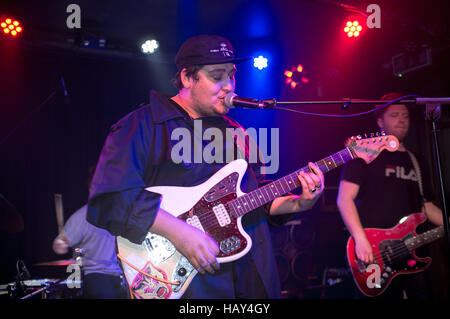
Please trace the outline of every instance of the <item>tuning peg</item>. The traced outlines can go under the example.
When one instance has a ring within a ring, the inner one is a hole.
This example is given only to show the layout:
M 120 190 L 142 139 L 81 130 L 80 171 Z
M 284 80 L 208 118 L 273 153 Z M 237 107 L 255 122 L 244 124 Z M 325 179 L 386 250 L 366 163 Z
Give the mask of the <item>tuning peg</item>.
M 374 133 L 370 133 L 370 137 L 373 138 L 374 137 Z
M 357 135 L 356 138 L 357 140 L 361 140 L 362 138 L 362 136 L 361 135 Z
M 386 134 L 387 133 L 383 130 L 381 133 L 382 136 L 385 136 Z
M 376 132 L 376 136 L 379 137 L 380 135 L 380 133 L 378 132 Z

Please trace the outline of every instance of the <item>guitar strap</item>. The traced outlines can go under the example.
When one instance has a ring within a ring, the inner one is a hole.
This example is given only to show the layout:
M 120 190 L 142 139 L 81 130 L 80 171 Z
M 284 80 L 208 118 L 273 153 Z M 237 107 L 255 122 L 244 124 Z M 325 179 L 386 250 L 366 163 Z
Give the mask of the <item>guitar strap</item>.
M 423 205 L 425 209 L 424 202 L 425 204 L 425 200 L 423 192 L 423 186 L 422 182 L 421 173 L 420 167 L 416 158 L 414 154 L 408 150 L 407 151 L 407 152 L 413 164 L 416 175 L 418 179 L 418 184 L 422 202 L 422 206 Z

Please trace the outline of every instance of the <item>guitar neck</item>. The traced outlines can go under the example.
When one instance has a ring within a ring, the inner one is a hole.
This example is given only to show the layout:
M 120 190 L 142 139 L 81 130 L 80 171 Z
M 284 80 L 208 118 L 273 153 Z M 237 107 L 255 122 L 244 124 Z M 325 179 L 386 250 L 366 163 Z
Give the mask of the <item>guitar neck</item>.
M 440 226 L 425 232 L 421 234 L 405 240 L 405 242 L 404 242 L 406 246 L 410 251 L 430 243 L 444 236 L 444 227 Z
M 231 211 L 235 218 L 242 216 L 251 211 L 301 186 L 298 176 L 301 172 L 310 172 L 309 166 L 306 166 L 298 170 L 266 185 L 233 200 L 228 203 L 230 211 Z M 348 147 L 315 163 L 321 171 L 325 173 L 346 163 L 356 157 L 356 154 Z

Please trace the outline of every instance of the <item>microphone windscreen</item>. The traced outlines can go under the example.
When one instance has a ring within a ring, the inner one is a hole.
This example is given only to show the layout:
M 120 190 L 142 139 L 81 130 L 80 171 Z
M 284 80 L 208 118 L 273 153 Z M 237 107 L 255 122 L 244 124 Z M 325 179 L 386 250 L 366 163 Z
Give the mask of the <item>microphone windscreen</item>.
M 232 103 L 232 99 L 238 95 L 236 94 L 231 92 L 227 94 L 224 99 L 225 105 L 229 108 L 234 108 L 234 105 Z

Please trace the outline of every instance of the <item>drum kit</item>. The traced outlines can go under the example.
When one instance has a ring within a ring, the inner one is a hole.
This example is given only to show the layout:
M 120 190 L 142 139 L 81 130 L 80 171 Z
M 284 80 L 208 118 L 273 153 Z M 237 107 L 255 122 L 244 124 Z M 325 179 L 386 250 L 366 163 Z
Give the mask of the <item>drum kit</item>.
M 19 260 L 17 263 L 18 274 L 16 277 L 16 281 L 4 285 L 0 285 L 0 295 L 8 295 L 10 299 L 75 299 L 82 298 L 82 289 L 81 271 L 79 276 L 75 276 L 75 279 L 71 274 L 66 278 L 61 279 L 49 278 L 39 278 L 33 279 L 30 275 L 23 261 Z M 34 266 L 43 267 L 56 267 L 61 269 L 68 266 L 73 265 L 80 268 L 83 264 L 80 257 L 71 259 L 51 261 L 34 264 Z
M 76 248 L 72 259 L 60 260 L 38 263 L 33 265 L 41 268 L 50 267 L 55 270 L 54 273 L 61 273 L 61 269 L 71 266 L 79 270 L 81 275 L 77 276 L 70 275 L 66 278 L 61 279 L 47 278 L 32 278 L 27 268 L 22 260 L 18 260 L 16 264 L 17 274 L 16 281 L 6 284 L 0 285 L 0 296 L 9 296 L 10 299 L 74 299 L 82 297 L 82 281 L 81 279 L 82 267 L 87 265 L 87 261 L 83 259 L 84 249 Z M 0 230 L 9 233 L 15 233 L 22 232 L 24 228 L 24 224 L 23 219 L 14 206 L 0 193 Z

